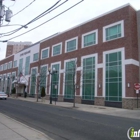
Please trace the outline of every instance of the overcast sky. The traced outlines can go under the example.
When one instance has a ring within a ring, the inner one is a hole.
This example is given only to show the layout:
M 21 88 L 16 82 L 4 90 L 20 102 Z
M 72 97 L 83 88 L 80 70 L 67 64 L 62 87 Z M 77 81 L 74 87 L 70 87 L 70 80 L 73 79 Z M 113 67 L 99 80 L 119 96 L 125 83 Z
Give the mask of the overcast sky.
M 30 41 L 34 43 L 47 37 L 58 32 L 60 32 L 70 28 L 81 23 L 105 13 L 116 8 L 124 5 L 130 3 L 136 10 L 140 10 L 140 0 L 116 0 L 118 1 L 110 0 L 85 0 L 75 7 L 63 14 L 54 19 L 40 27 L 24 35 L 9 41 Z M 19 24 L 24 25 L 49 8 L 59 0 L 35 0 L 29 7 L 15 16 L 11 18 L 11 23 L 10 21 L 9 25 L 15 24 Z M 68 0 L 65 4 L 52 12 L 43 17 L 37 21 L 29 25 L 27 29 L 23 29 L 13 35 L 0 38 L 0 40 L 6 40 L 25 32 L 31 29 L 48 20 L 54 16 L 60 13 L 78 2 L 80 2 L 80 0 Z M 14 2 L 10 0 L 4 0 L 3 3 L 6 7 L 8 7 L 12 10 L 13 14 L 15 14 L 22 9 L 32 2 L 34 0 L 17 0 Z M 4 59 L 5 57 L 6 47 L 7 43 L 0 43 L 0 60 Z M 0 27 L 0 33 L 3 33 L 11 31 L 21 26 L 15 26 L 9 27 L 11 26 L 7 27 Z M 3 22 L 3 26 L 7 24 L 7 22 Z M 66 0 L 61 0 L 60 3 L 64 2 Z

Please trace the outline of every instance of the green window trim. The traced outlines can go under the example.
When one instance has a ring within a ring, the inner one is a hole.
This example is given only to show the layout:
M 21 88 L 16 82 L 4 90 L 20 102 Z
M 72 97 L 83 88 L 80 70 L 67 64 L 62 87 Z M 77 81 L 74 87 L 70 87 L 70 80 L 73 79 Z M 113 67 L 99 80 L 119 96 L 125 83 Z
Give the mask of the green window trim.
M 117 24 L 117 25 L 112 26 L 105 29 L 105 31 L 106 41 L 107 41 L 119 38 L 122 36 L 122 29 L 121 24 Z
M 91 57 L 87 58 L 84 58 L 83 61 L 83 71 L 82 78 L 83 76 L 82 83 L 82 99 L 85 100 L 94 100 L 95 88 L 95 57 Z
M 53 56 L 55 56 L 61 54 L 61 44 L 54 46 L 53 49 Z
M 58 96 L 58 92 L 59 88 L 58 90 L 59 84 L 59 74 L 60 70 L 59 72 L 60 68 L 60 64 L 56 64 L 52 65 L 52 70 L 54 67 L 57 71 L 58 72 L 52 75 L 51 76 L 51 93 L 50 93 L 52 97 L 53 98 L 57 98 Z
M 41 66 L 40 73 L 40 94 L 43 86 L 46 90 L 46 85 L 47 71 L 47 66 Z
M 39 53 L 35 53 L 33 56 L 33 61 L 38 61 L 39 57 Z
M 19 69 L 18 67 L 19 71 L 18 74 L 21 74 L 19 73 L 23 71 L 23 59 L 22 57 L 19 61 Z
M 13 68 L 17 67 L 17 60 L 15 60 L 13 66 Z
M 73 87 L 74 89 L 73 81 L 74 73 L 75 65 L 76 67 L 75 61 L 68 61 L 70 62 L 66 62 L 65 77 L 65 85 L 64 89 L 65 87 L 64 92 L 64 98 L 67 99 L 73 99 L 74 96 L 73 89 L 74 91 Z
M 28 75 L 29 74 L 30 64 L 30 56 L 26 57 L 25 70 L 25 75 Z
M 49 56 L 49 48 L 42 51 L 42 59 L 48 58 Z
M 114 52 L 116 53 L 112 53 L 106 54 L 106 73 L 105 77 L 106 75 L 105 82 L 105 92 L 106 94 L 105 99 L 106 101 L 121 102 L 122 100 L 122 64 L 121 60 L 122 62 L 121 52 Z
M 93 45 L 95 45 L 97 43 L 96 40 L 96 32 L 95 32 L 88 34 L 83 37 L 83 42 L 84 40 L 83 47 L 87 47 Z
M 72 39 L 74 40 L 67 41 L 66 46 L 66 52 L 70 52 L 76 50 L 77 48 L 77 39 Z
M 35 95 L 36 87 L 36 79 L 37 69 L 35 68 L 34 67 L 31 71 L 31 80 L 30 89 L 30 93 L 31 95 Z

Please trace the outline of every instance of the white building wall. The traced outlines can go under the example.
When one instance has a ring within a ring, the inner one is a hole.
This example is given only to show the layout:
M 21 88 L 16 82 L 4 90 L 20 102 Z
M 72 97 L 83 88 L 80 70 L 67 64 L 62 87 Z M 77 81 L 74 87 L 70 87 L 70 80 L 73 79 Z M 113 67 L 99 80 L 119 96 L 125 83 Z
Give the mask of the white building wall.
M 33 56 L 35 53 L 39 53 L 40 45 L 40 43 L 36 43 L 38 44 L 34 44 L 30 47 L 21 51 L 14 55 L 14 61 L 18 60 L 17 61 L 17 67 L 19 67 L 19 62 L 22 57 L 23 59 L 23 67 L 22 65 L 23 68 L 22 73 L 23 71 L 23 76 L 25 72 L 25 67 L 26 57 L 30 56 L 30 63 L 33 63 Z M 29 75 L 24 76 L 26 79 L 26 81 L 28 81 Z

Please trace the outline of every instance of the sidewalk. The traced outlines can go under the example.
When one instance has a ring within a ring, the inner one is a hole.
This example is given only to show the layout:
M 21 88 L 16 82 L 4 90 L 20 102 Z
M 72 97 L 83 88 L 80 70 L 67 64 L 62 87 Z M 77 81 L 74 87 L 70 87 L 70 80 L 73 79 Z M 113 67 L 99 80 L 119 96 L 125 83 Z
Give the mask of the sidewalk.
M 140 119 L 140 109 L 131 110 L 127 109 L 117 108 L 102 106 L 91 105 L 81 104 L 75 103 L 75 107 L 73 107 L 73 103 L 65 102 L 56 102 L 56 105 L 55 104 L 54 100 L 52 103 L 53 104 L 49 104 L 49 100 L 45 100 L 45 102 L 42 102 L 40 98 L 38 101 L 38 103 L 39 103 L 50 105 L 64 107 L 67 108 L 69 108 L 82 111 L 91 112 L 101 114 L 116 116 L 121 117 L 136 119 Z M 19 100 L 23 100 L 32 102 L 36 102 L 36 98 L 32 98 L 28 97 L 27 98 L 21 97 L 16 98 Z
M 30 126 L 27 126 L 15 120 L 14 120 L 7 116 L 0 113 L 0 140 L 53 140 L 46 135 L 39 131 L 29 127 Z

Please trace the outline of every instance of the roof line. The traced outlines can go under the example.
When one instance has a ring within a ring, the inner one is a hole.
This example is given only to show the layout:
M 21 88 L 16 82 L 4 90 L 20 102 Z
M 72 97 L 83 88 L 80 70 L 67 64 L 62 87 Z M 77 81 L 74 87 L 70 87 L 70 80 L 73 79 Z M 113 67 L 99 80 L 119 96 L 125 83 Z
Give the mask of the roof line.
M 116 11 L 125 7 L 130 6 L 135 10 L 137 9 L 133 8 L 133 6 L 132 6 L 128 3 L 126 4 L 121 6 L 107 12 L 105 12 L 105 13 L 98 16 L 90 19 L 73 27 L 70 28 L 55 35 L 56 36 L 57 36 L 66 32 L 73 29 L 85 24 L 89 22 L 104 16 Z M 50 39 L 51 38 L 47 38 L 42 40 L 39 42 L 41 43 Z M 53 35 L 53 37 L 54 37 L 54 36 Z

